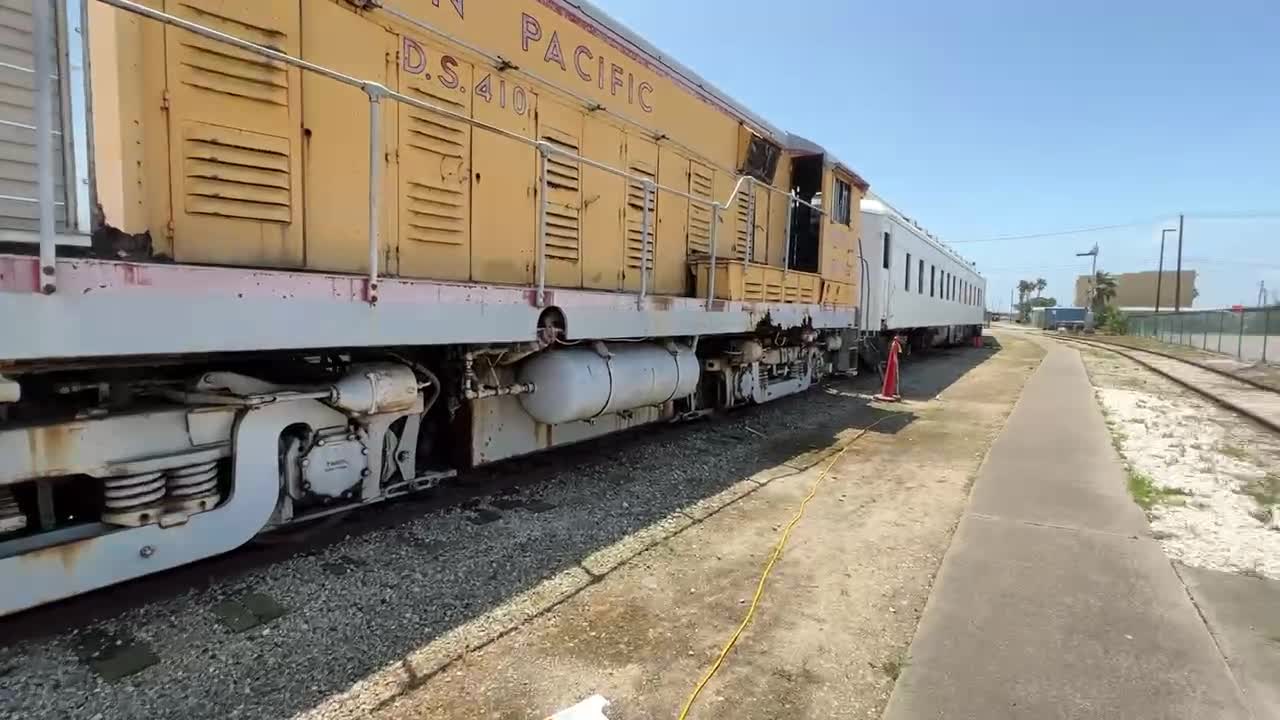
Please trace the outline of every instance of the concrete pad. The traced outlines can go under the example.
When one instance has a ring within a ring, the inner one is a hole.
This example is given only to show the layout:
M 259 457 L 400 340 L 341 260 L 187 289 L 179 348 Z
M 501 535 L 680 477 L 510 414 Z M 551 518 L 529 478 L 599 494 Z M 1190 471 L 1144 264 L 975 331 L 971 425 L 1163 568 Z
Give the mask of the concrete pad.
M 1102 417 L 1078 353 L 1052 342 L 1040 368 L 1028 383 L 1003 432 L 990 449 L 989 462 L 999 459 L 999 472 L 988 472 L 975 487 L 970 510 L 976 513 L 1042 523 L 1133 535 L 1149 532 L 1144 514 L 1128 497 L 1125 471 L 1114 451 L 1108 429 Z
M 956 535 L 910 651 L 909 665 L 900 679 L 885 717 L 993 720 L 1000 718 L 1171 718 L 1203 719 L 1248 718 L 1214 643 L 1156 542 L 1102 533 L 1072 531 L 971 516 Z
M 1146 537 L 1145 519 L 1127 495 L 1123 468 L 1115 453 L 1077 353 L 1050 343 L 1046 358 L 1031 380 L 979 473 L 972 503 L 949 548 L 884 718 L 891 720 L 926 718 L 997 720 L 1005 718 L 1251 718 L 1235 681 L 1183 585 L 1157 544 Z
M 1231 669 L 1242 687 L 1246 703 L 1257 718 L 1280 718 L 1280 581 L 1193 568 L 1178 565 L 1177 569 L 1214 636 Z

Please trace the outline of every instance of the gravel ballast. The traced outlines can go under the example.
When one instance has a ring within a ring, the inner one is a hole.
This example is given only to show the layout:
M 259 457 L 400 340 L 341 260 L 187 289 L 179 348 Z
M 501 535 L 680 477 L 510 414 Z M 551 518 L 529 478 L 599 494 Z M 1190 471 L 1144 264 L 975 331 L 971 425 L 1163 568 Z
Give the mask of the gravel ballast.
M 1129 361 L 1101 351 L 1085 350 L 1082 354 L 1121 455 L 1139 482 L 1152 485 L 1150 506 L 1147 510 L 1152 532 L 1171 559 L 1202 569 L 1250 574 L 1280 579 L 1280 533 L 1272 524 L 1272 511 L 1280 497 L 1280 438 L 1245 419 L 1158 376 Z
M 616 719 L 670 711 L 731 628 L 776 534 L 814 477 L 813 465 L 853 432 L 886 414 L 866 404 L 872 378 L 835 383 L 770 405 L 691 425 L 656 427 L 523 462 L 549 471 L 517 489 L 422 515 L 230 577 L 213 577 L 196 589 L 145 604 L 82 628 L 7 644 L 0 652 L 1 718 L 172 718 L 541 717 L 599 690 L 613 701 L 608 716 Z M 758 689 L 748 681 L 752 660 L 744 659 L 710 700 L 747 696 L 784 686 L 829 688 L 811 695 L 864 716 L 879 712 L 893 681 L 883 668 L 901 660 L 977 464 L 1039 354 L 1028 342 L 1010 339 L 1016 351 L 954 351 L 907 366 L 904 388 L 910 401 L 841 463 L 783 561 L 754 637 L 790 659 Z M 111 658 L 113 647 L 140 648 L 158 660 L 118 679 L 105 678 L 90 655 Z M 737 718 L 766 717 L 789 706 L 735 704 Z M 804 693 L 787 693 L 790 703 L 807 704 Z M 793 604 L 797 612 L 771 613 Z

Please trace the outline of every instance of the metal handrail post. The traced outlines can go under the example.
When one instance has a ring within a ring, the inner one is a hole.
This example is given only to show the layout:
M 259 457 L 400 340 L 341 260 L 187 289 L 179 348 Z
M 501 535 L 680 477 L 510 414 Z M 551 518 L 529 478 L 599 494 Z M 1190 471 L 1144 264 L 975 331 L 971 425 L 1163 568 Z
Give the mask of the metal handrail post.
M 654 184 L 651 180 L 645 179 L 643 183 L 644 197 L 644 205 L 642 215 L 642 244 L 640 261 L 641 281 L 638 306 L 642 307 L 648 291 L 648 283 L 650 268 L 651 207 Z
M 754 185 L 757 181 L 749 175 L 739 175 L 731 194 L 722 202 L 695 196 L 688 191 L 663 185 L 577 154 L 559 149 L 544 140 L 537 140 L 438 105 L 431 104 L 388 88 L 376 82 L 349 75 L 266 46 L 258 44 L 153 8 L 135 0 L 98 0 L 106 5 L 180 29 L 365 91 L 407 106 L 417 108 L 538 149 L 540 154 L 540 184 L 541 192 L 538 237 L 538 305 L 545 303 L 545 267 L 547 192 L 547 159 L 552 152 L 620 177 L 649 182 L 655 191 L 668 192 L 712 209 L 712 271 L 710 289 L 714 292 L 715 236 L 720 221 L 719 214 L 737 198 L 744 183 L 752 182 L 751 252 L 753 256 L 756 225 L 754 215 L 755 200 Z M 55 236 L 51 228 L 47 234 L 42 213 L 41 259 L 42 289 L 47 292 L 54 292 Z M 793 190 L 786 192 L 767 183 L 760 183 L 770 192 L 789 197 L 789 213 L 795 204 L 802 204 L 820 216 L 826 216 L 826 210 L 798 197 Z M 376 301 L 377 280 L 375 256 L 381 249 L 374 239 L 371 244 L 369 292 L 372 300 Z M 371 166 L 375 154 L 383 155 L 377 162 L 385 164 L 385 150 L 377 148 L 382 142 L 371 143 Z M 375 220 L 375 202 L 371 195 L 371 238 L 380 226 Z M 378 164 L 377 181 L 371 172 L 371 183 L 377 192 L 381 190 L 382 165 Z M 41 206 L 50 208 L 49 223 L 52 228 L 54 201 L 45 202 L 42 191 Z M 48 137 L 37 141 L 38 163 L 45 159 L 39 148 L 44 139 L 52 145 L 51 132 Z M 54 73 L 38 73 L 38 83 L 49 80 Z M 789 269 L 790 228 L 788 226 L 786 260 Z M 36 19 L 48 8 L 38 1 Z M 51 109 L 36 120 L 46 122 L 53 114 Z M 51 173 L 41 171 L 41 178 L 52 178 Z M 48 62 L 49 58 L 38 58 L 36 62 Z M 370 112 L 380 115 L 380 107 Z
M 543 307 L 545 303 L 546 256 L 546 240 L 548 197 L 548 180 L 547 173 L 549 156 L 551 152 L 551 145 L 545 141 L 540 141 L 537 145 L 539 156 L 539 200 L 537 246 L 537 280 L 536 303 L 538 307 Z
M 719 214 L 723 207 L 718 201 L 712 203 L 711 222 L 709 236 L 710 252 L 707 305 L 709 309 L 715 297 L 717 246 L 717 241 L 719 222 Z
M 1247 314 L 1245 310 L 1241 310 L 1240 315 L 1240 320 L 1238 336 L 1237 351 L 1236 357 L 1241 360 L 1243 359 L 1242 354 L 1242 347 L 1245 324 Z
M 794 208 L 796 200 L 796 195 L 794 189 L 788 195 L 788 202 L 786 216 L 786 224 L 784 234 L 784 251 L 783 266 L 784 274 L 789 272 L 789 265 L 793 217 Z
M 1265 364 L 1267 361 L 1267 355 L 1268 343 L 1271 325 L 1271 315 L 1272 309 L 1269 307 L 1264 310 L 1264 327 L 1262 353 L 1261 358 L 1261 362 Z
M 381 99 L 387 89 L 376 83 L 366 83 L 363 88 L 369 99 L 369 186 L 368 190 L 369 212 L 368 222 L 369 262 L 366 299 L 370 305 L 376 305 L 378 298 L 379 262 L 380 246 L 380 205 L 382 166 L 384 159 L 381 149 Z
M 33 28 L 35 36 L 35 118 L 40 276 L 37 285 L 41 292 L 52 295 L 56 290 L 56 251 L 55 188 L 53 158 L 53 139 L 50 124 L 53 113 L 53 54 L 44 45 L 45 39 L 54 34 L 54 26 L 51 0 L 35 0 L 33 7 Z

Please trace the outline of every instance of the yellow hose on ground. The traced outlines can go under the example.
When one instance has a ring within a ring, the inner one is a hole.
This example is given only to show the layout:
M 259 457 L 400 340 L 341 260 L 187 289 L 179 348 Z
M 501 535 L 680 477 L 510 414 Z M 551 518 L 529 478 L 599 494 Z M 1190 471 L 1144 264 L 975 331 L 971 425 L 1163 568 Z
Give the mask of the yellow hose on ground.
M 820 485 L 827 476 L 831 469 L 854 443 L 883 421 L 900 415 L 895 414 L 884 416 L 859 431 L 853 438 L 846 442 L 821 471 L 807 495 L 800 504 L 796 512 L 784 529 L 760 577 L 751 603 L 742 621 L 733 633 L 715 661 L 694 688 L 684 705 L 677 720 L 685 720 L 698 697 L 721 667 L 728 654 L 733 648 L 752 619 L 762 598 L 768 577 L 779 558 L 793 530 L 802 518 L 808 504 L 816 495 Z

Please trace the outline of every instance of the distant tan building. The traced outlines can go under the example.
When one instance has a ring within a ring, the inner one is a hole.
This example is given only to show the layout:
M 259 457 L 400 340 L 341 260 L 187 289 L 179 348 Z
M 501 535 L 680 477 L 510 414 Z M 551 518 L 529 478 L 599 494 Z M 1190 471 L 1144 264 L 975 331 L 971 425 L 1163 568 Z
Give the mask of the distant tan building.
M 1113 302 L 1120 307 L 1137 307 L 1150 308 L 1155 306 L 1159 273 L 1155 271 L 1115 274 L 1117 293 Z M 1178 273 L 1174 271 L 1165 271 L 1160 286 L 1160 300 L 1159 305 L 1162 310 L 1174 307 Z M 1181 297 L 1178 305 L 1183 308 L 1191 307 L 1195 296 L 1196 270 L 1182 270 Z M 1075 306 L 1083 306 L 1087 304 L 1091 286 L 1091 275 L 1078 276 L 1075 286 Z

